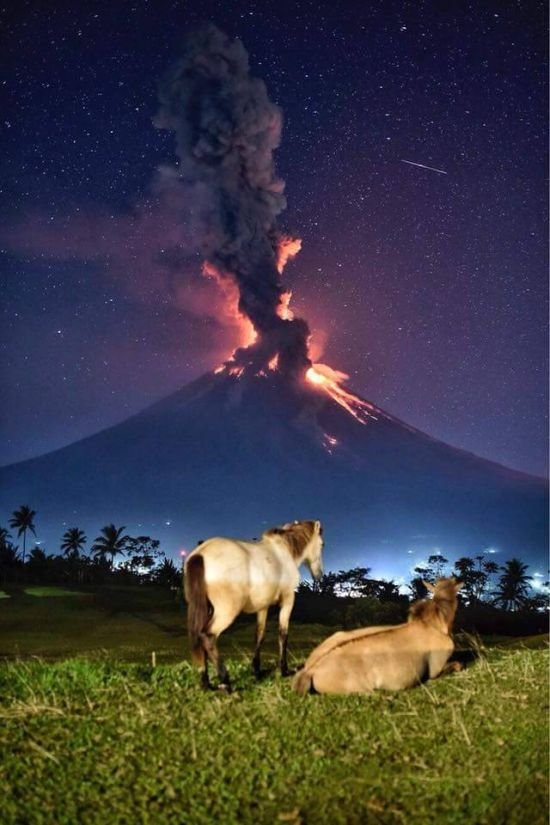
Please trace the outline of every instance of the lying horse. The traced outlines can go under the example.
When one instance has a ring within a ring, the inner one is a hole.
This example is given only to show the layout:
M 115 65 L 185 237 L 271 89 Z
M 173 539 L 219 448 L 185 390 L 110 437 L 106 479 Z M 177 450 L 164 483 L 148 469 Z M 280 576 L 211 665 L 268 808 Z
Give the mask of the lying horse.
M 411 687 L 429 678 L 434 679 L 445 670 L 461 669 L 458 663 L 446 664 L 455 647 L 450 634 L 457 607 L 457 593 L 462 585 L 453 578 L 442 578 L 434 585 L 423 582 L 434 598 L 418 601 L 410 607 L 408 622 L 400 625 L 372 627 L 333 634 L 313 651 L 293 681 L 293 689 L 298 692 L 341 693 L 368 692 L 376 689 L 397 690 Z
M 279 604 L 279 643 L 280 667 L 283 675 L 288 675 L 287 652 L 288 628 L 299 578 L 298 568 L 305 562 L 314 578 L 322 576 L 322 528 L 319 521 L 300 521 L 271 529 L 263 533 L 259 541 L 249 542 L 225 538 L 212 538 L 198 545 L 188 557 L 185 566 L 184 590 L 188 606 L 187 619 L 192 659 L 203 668 L 201 680 L 204 688 L 209 688 L 208 661 L 212 663 L 217 672 L 221 687 L 230 690 L 229 676 L 217 649 L 217 639 L 241 612 L 257 614 L 256 642 L 253 664 L 255 675 L 260 675 L 260 649 L 264 636 L 269 605 Z

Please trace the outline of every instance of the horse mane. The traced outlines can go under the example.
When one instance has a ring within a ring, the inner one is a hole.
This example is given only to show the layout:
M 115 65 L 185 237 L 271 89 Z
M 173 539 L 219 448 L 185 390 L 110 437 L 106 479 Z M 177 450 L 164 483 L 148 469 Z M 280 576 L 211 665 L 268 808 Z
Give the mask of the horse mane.
M 275 527 L 263 533 L 264 537 L 281 537 L 287 545 L 293 559 L 296 560 L 300 558 L 305 548 L 314 536 L 315 530 L 315 521 L 309 520 L 285 525 L 280 527 Z
M 430 623 L 434 619 L 439 617 L 441 611 L 438 605 L 433 600 L 427 599 L 423 599 L 414 603 L 413 603 L 409 609 L 408 617 L 409 621 L 416 620 Z

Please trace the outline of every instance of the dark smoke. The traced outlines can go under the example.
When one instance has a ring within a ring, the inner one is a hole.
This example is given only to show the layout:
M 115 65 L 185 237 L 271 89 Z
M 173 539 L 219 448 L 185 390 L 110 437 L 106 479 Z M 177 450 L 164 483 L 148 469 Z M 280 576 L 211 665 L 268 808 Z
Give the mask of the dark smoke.
M 160 106 L 155 125 L 175 132 L 178 165 L 160 170 L 159 188 L 181 204 L 182 219 L 191 212 L 192 230 L 198 236 L 201 253 L 222 275 L 235 281 L 240 294 L 239 310 L 251 320 L 258 334 L 257 342 L 250 348 L 238 350 L 236 361 L 257 371 L 278 353 L 280 370 L 287 373 L 301 373 L 310 365 L 307 353 L 308 325 L 303 319 L 283 320 L 277 313 L 283 288 L 276 265 L 278 240 L 277 217 L 285 209 L 284 182 L 276 176 L 272 154 L 281 141 L 282 111 L 269 100 L 264 82 L 249 75 L 248 56 L 240 41 L 232 41 L 214 26 L 208 26 L 187 37 L 182 57 L 172 68 L 159 88 Z

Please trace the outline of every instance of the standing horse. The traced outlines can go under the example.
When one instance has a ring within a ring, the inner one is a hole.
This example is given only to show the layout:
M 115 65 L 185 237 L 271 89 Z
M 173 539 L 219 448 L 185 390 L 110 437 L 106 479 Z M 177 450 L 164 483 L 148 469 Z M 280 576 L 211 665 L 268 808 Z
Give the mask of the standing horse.
M 201 680 L 204 688 L 210 687 L 208 672 L 208 660 L 215 666 L 222 689 L 231 690 L 229 676 L 217 649 L 217 639 L 241 612 L 257 614 L 256 642 L 253 665 L 256 676 L 260 675 L 260 649 L 264 636 L 269 605 L 279 604 L 279 644 L 280 666 L 283 675 L 288 675 L 287 652 L 288 628 L 299 578 L 298 569 L 303 562 L 307 564 L 313 577 L 317 579 L 322 575 L 322 528 L 319 521 L 301 521 L 271 529 L 263 533 L 260 541 L 250 542 L 218 537 L 209 539 L 196 547 L 186 560 L 184 586 L 188 606 L 187 619 L 192 659 L 203 668 Z
M 293 681 L 293 689 L 298 692 L 341 693 L 367 692 L 376 689 L 397 690 L 411 687 L 429 678 L 434 679 L 445 670 L 460 670 L 458 663 L 446 664 L 454 649 L 454 644 L 450 634 L 457 607 L 457 593 L 462 585 L 453 578 L 440 578 L 435 585 L 423 582 L 434 598 L 415 602 L 410 608 L 408 622 L 400 625 L 364 628 L 347 632 L 337 632 L 320 644 L 311 654 Z

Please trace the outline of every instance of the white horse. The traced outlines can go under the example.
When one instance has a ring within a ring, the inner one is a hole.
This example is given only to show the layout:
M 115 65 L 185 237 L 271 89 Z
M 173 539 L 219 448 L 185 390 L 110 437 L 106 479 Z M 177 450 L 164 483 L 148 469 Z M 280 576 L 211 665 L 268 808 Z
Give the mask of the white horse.
M 316 580 L 322 576 L 322 528 L 319 521 L 298 521 L 265 531 L 260 540 L 252 542 L 216 537 L 203 542 L 192 551 L 185 563 L 184 591 L 188 606 L 187 619 L 192 659 L 203 668 L 201 680 L 203 687 L 209 688 L 208 661 L 216 668 L 221 687 L 230 691 L 229 676 L 217 649 L 217 639 L 241 612 L 257 614 L 256 642 L 253 665 L 256 676 L 260 674 L 260 650 L 264 635 L 269 605 L 279 604 L 279 643 L 280 667 L 283 675 L 288 675 L 287 652 L 288 628 L 299 578 L 299 566 L 305 562 Z

